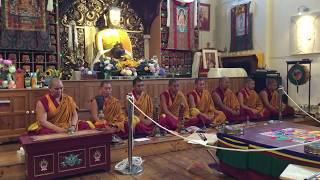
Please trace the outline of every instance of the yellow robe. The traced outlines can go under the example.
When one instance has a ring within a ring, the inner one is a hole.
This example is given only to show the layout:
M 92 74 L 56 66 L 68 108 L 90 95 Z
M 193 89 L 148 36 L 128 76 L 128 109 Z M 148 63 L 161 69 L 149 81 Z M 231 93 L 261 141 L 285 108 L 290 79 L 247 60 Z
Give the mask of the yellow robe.
M 48 94 L 43 97 L 40 100 L 44 107 L 47 112 L 47 120 L 51 123 L 61 128 L 62 128 L 66 129 L 70 127 L 70 123 L 71 123 L 74 111 L 77 109 L 76 103 L 74 102 L 73 98 L 67 95 L 63 94 L 60 103 L 58 104 L 53 97 Z M 42 128 L 40 123 L 38 119 L 37 121 L 32 124 L 28 127 L 28 131 L 31 131 L 38 130 Z
M 133 93 L 135 98 L 135 103 L 139 108 L 140 109 L 147 115 L 152 118 L 153 112 L 153 106 L 152 101 L 150 97 L 147 93 L 144 92 L 143 91 L 139 97 Z M 136 116 L 140 119 L 144 119 L 145 117 L 142 113 L 135 108 L 135 116 Z
M 123 48 L 132 54 L 132 44 L 128 34 L 125 30 L 119 29 L 106 29 L 101 31 L 96 35 L 97 49 L 100 50 L 108 50 L 113 48 L 115 44 L 120 43 L 122 44 Z M 102 44 L 98 44 L 100 43 L 99 41 L 100 37 L 102 40 Z
M 248 106 L 250 108 L 254 109 L 255 113 L 257 113 L 263 111 L 264 109 L 262 102 L 260 98 L 256 92 L 255 90 L 250 90 L 246 88 L 244 88 L 239 92 L 243 94 L 243 99 L 244 105 Z
M 120 104 L 119 100 L 114 97 L 111 96 L 111 97 L 105 99 L 103 110 L 105 118 L 109 124 L 116 125 L 118 128 L 118 130 L 125 131 L 124 124 L 126 120 L 126 118 L 125 114 L 122 109 L 121 102 Z
M 166 102 L 168 110 L 175 116 L 178 117 L 179 115 L 179 108 L 182 103 L 184 106 L 184 118 L 189 119 L 190 117 L 189 110 L 189 106 L 187 102 L 186 98 L 182 92 L 180 91 L 179 90 L 174 98 L 171 97 L 171 96 L 169 92 L 170 91 L 166 91 L 162 93 L 166 98 Z M 161 114 L 165 114 L 165 113 L 161 106 Z
M 192 95 L 194 98 L 194 100 L 196 107 L 190 109 L 191 116 L 197 116 L 200 112 L 209 116 L 215 115 L 214 116 L 214 118 L 212 120 L 213 123 L 221 123 L 225 121 L 226 120 L 226 116 L 225 115 L 222 111 L 218 111 L 215 107 L 214 103 L 210 94 L 209 91 L 205 90 L 203 91 L 201 95 L 198 94 L 196 90 L 194 90 L 188 95 Z
M 243 96 L 243 102 L 247 107 L 251 108 L 254 113 L 255 114 L 259 115 L 259 118 L 257 119 L 263 119 L 268 117 L 269 115 L 269 114 L 266 109 L 265 109 L 261 100 L 259 96 L 256 92 L 255 90 L 251 90 L 246 88 L 244 88 L 239 91 Z M 251 117 L 249 118 L 253 118 L 253 115 L 250 114 Z
M 154 118 L 152 117 L 153 113 L 153 105 L 152 101 L 150 97 L 147 93 L 143 92 L 142 92 L 140 96 L 138 97 L 136 93 L 133 90 L 134 100 L 136 102 L 134 102 L 145 114 L 151 118 Z M 136 133 L 146 134 L 150 134 L 153 130 L 153 123 L 152 123 L 148 125 L 142 122 L 142 120 L 146 118 L 136 107 L 134 113 L 135 115 L 133 121 L 133 125 L 135 128 Z

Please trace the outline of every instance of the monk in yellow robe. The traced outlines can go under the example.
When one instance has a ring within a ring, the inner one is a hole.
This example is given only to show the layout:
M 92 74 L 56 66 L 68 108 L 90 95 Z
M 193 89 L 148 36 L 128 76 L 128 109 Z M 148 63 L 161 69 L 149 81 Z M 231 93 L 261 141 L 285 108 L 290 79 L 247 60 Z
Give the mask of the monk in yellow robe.
M 187 100 L 185 96 L 179 89 L 179 84 L 177 80 L 175 79 L 170 79 L 169 81 L 168 90 L 165 91 L 160 94 L 160 102 L 161 106 L 160 117 L 160 124 L 165 127 L 171 130 L 176 130 L 178 126 L 179 122 L 179 114 L 180 106 L 183 106 L 184 110 L 183 113 L 183 117 L 186 121 L 185 120 L 185 125 L 188 126 L 200 123 L 198 117 L 190 118 L 189 108 Z
M 188 103 L 190 108 L 190 112 L 191 116 L 196 117 L 201 121 L 201 124 L 193 124 L 191 125 L 201 127 L 205 124 L 207 125 L 212 123 L 216 124 L 220 124 L 224 122 L 226 118 L 225 114 L 221 111 L 219 111 L 216 109 L 213 101 L 211 95 L 208 90 L 205 89 L 205 80 L 202 78 L 197 78 L 195 81 L 195 89 L 191 92 L 188 95 Z
M 230 81 L 228 77 L 222 77 L 219 81 L 219 85 L 212 93 L 213 100 L 218 110 L 219 110 L 223 111 L 226 116 L 228 121 L 233 122 L 241 122 L 246 120 L 246 116 L 240 110 L 240 104 L 237 97 L 233 91 L 229 88 L 230 84 Z
M 279 94 L 277 88 L 278 90 L 278 83 L 276 79 L 267 79 L 267 85 L 266 89 L 262 90 L 259 94 L 264 105 L 270 112 L 271 117 L 274 117 L 279 115 L 279 111 L 280 107 L 279 102 L 280 104 L 280 98 L 282 99 Z M 281 100 L 282 102 L 282 115 L 285 116 L 293 116 L 294 114 L 294 110 L 292 107 L 285 103 Z
M 270 115 L 270 113 L 264 106 L 259 96 L 255 90 L 254 91 L 255 86 L 255 82 L 253 79 L 249 78 L 247 78 L 245 83 L 245 87 L 240 90 L 238 94 L 239 104 L 240 102 L 241 111 L 244 111 L 247 116 L 250 120 L 263 120 L 267 119 Z
M 138 77 L 133 80 L 133 88 L 132 93 L 134 97 L 134 102 L 138 107 L 140 109 L 148 116 L 152 119 L 153 111 L 153 106 L 152 101 L 150 97 L 144 90 L 144 82 Z M 133 124 L 135 128 L 135 133 L 139 135 L 150 135 L 153 131 L 154 126 L 152 121 L 150 120 L 146 117 L 136 108 L 135 107 Z
M 100 85 L 100 96 L 96 96 L 95 99 L 92 100 L 90 109 L 92 118 L 94 120 L 96 129 L 97 128 L 106 128 L 111 127 L 115 128 L 118 133 L 126 133 L 125 125 L 126 123 L 126 116 L 122 109 L 122 107 L 120 101 L 116 98 L 112 96 L 112 86 L 111 81 L 102 81 Z M 101 112 L 104 118 L 103 120 L 99 115 Z
M 62 133 L 67 132 L 72 129 L 72 131 L 77 130 L 90 129 L 90 128 L 87 122 L 78 120 L 77 107 L 72 97 L 62 93 L 63 91 L 63 84 L 61 80 L 57 79 L 52 79 L 49 84 L 49 93 L 43 97 L 37 102 L 36 109 L 36 116 L 37 122 L 33 123 L 28 129 L 28 131 L 34 132 L 41 135 L 43 134 Z

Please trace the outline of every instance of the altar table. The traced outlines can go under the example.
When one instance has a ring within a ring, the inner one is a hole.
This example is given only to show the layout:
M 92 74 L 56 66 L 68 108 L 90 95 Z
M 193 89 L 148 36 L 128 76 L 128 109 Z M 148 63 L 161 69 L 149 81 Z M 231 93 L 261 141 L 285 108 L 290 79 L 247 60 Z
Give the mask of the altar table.
M 79 131 L 73 134 L 56 134 L 37 136 L 23 136 L 19 138 L 25 151 L 26 173 L 27 179 L 50 179 L 77 174 L 99 170 L 110 171 L 110 152 L 111 134 L 107 132 L 92 130 L 86 130 L 82 131 Z

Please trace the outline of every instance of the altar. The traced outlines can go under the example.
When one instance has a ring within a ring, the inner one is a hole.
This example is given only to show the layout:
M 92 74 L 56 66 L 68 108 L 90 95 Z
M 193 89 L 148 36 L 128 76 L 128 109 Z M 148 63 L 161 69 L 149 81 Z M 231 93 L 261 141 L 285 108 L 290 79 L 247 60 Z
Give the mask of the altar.
M 110 151 L 111 135 L 110 133 L 94 130 L 85 130 L 83 131 L 79 131 L 73 134 L 57 134 L 38 136 L 24 136 L 20 137 L 20 141 L 25 151 L 26 173 L 27 179 L 49 179 L 95 171 L 96 170 L 110 171 Z

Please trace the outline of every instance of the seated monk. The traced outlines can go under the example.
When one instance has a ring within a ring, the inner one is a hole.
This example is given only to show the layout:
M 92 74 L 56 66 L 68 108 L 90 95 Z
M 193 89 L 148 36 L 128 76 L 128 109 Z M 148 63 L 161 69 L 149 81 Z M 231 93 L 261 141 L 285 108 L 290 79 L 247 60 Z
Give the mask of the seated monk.
M 277 90 L 278 86 L 278 83 L 276 79 L 270 79 L 267 79 L 267 85 L 266 89 L 262 90 L 259 94 L 262 101 L 264 105 L 270 112 L 271 117 L 274 117 L 279 115 L 279 112 L 280 106 L 279 104 L 280 100 L 279 98 L 283 99 L 281 98 Z M 294 109 L 286 103 L 282 102 L 282 115 L 285 116 L 293 116 L 294 114 Z
M 148 116 L 152 119 L 153 111 L 153 106 L 152 101 L 150 97 L 144 90 L 144 82 L 138 77 L 133 80 L 133 88 L 132 93 L 134 97 L 134 102 L 138 107 L 141 110 Z M 134 115 L 133 124 L 135 128 L 135 133 L 139 135 L 150 135 L 153 131 L 154 126 L 151 120 L 150 120 L 146 117 L 136 108 L 134 110 Z
M 216 88 L 212 93 L 213 100 L 218 110 L 219 110 L 223 111 L 226 116 L 228 121 L 233 122 L 241 122 L 246 120 L 246 118 L 245 114 L 241 113 L 240 109 L 240 105 L 237 97 L 233 91 L 229 88 L 230 84 L 230 81 L 228 77 L 222 77 L 219 81 L 219 87 Z
M 49 84 L 49 93 L 43 97 L 37 102 L 36 109 L 36 122 L 29 126 L 28 131 L 32 131 L 39 135 L 57 133 L 65 133 L 69 131 L 74 131 L 79 130 L 90 129 L 89 124 L 84 121 L 78 121 L 77 107 L 72 97 L 62 93 L 63 91 L 63 84 L 61 80 L 57 79 L 52 79 Z
M 241 109 L 241 111 L 245 112 L 245 113 L 249 118 L 251 120 L 266 120 L 269 116 L 270 115 L 269 111 L 265 108 L 264 107 L 262 102 L 259 96 L 254 89 L 255 87 L 255 82 L 253 79 L 249 78 L 247 78 L 245 83 L 245 87 L 239 91 L 238 96 L 239 101 Z
M 98 52 L 92 64 L 93 65 L 98 62 L 99 62 L 100 58 L 100 57 L 105 55 L 109 57 L 113 57 L 114 58 L 119 59 L 124 56 L 129 59 L 133 58 L 132 57 L 132 44 L 128 34 L 126 31 L 120 28 L 121 15 L 121 11 L 119 8 L 115 7 L 111 7 L 109 11 L 109 13 L 108 18 L 105 18 L 105 25 L 104 29 L 96 34 L 96 45 Z M 115 50 L 117 52 L 111 52 Z
M 215 124 L 219 124 L 223 123 L 226 119 L 226 118 L 225 114 L 221 111 L 216 110 L 211 95 L 208 90 L 205 89 L 205 80 L 202 78 L 197 78 L 195 81 L 195 89 L 191 92 L 188 95 L 188 103 L 190 108 L 190 112 L 191 116 L 196 117 L 198 117 L 202 123 L 197 125 L 195 123 L 194 126 L 202 127 L 205 124 L 209 124 L 213 123 Z
M 165 127 L 171 130 L 176 130 L 178 126 L 179 120 L 179 111 L 181 104 L 184 108 L 184 110 L 183 115 L 186 120 L 185 125 L 188 126 L 200 124 L 199 119 L 195 117 L 195 118 L 190 119 L 189 108 L 186 98 L 183 93 L 179 90 L 179 85 L 177 80 L 175 79 L 170 79 L 169 81 L 168 90 L 167 90 L 160 94 L 160 103 L 161 107 L 160 116 L 160 124 Z
M 126 121 L 126 117 L 124 112 L 123 112 L 121 104 L 118 99 L 112 96 L 112 86 L 111 81 L 102 81 L 100 85 L 100 96 L 96 96 L 91 102 L 91 107 L 90 109 L 92 117 L 95 123 L 95 127 L 98 128 L 103 128 L 114 127 L 118 133 L 122 134 L 126 134 L 126 127 L 125 129 Z M 102 118 L 101 116 L 102 113 Z

